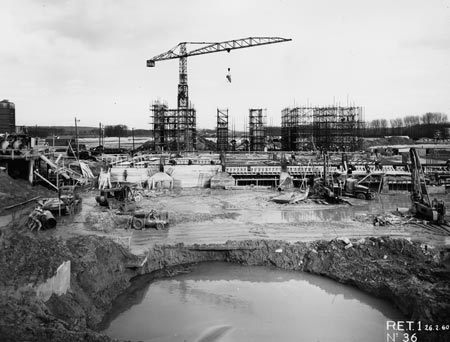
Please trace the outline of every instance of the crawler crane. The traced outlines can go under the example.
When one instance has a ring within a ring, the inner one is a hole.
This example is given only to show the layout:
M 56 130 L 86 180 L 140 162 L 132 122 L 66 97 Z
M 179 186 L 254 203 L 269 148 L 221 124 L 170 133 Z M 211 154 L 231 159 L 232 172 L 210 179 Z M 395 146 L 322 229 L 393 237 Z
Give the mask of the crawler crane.
M 444 220 L 446 208 L 445 207 L 445 203 L 436 199 L 430 200 L 428 190 L 426 185 L 424 172 L 417 152 L 415 148 L 411 148 L 410 150 L 412 186 L 411 195 L 412 204 L 416 215 L 434 223 L 442 224 L 446 220 Z

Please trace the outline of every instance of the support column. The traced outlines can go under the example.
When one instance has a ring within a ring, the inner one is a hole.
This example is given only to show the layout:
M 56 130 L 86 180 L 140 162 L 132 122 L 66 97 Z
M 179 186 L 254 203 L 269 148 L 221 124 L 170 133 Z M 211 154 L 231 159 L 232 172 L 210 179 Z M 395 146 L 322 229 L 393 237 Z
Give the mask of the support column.
M 33 184 L 34 178 L 34 160 L 30 160 L 29 163 L 29 171 L 28 180 L 30 184 Z

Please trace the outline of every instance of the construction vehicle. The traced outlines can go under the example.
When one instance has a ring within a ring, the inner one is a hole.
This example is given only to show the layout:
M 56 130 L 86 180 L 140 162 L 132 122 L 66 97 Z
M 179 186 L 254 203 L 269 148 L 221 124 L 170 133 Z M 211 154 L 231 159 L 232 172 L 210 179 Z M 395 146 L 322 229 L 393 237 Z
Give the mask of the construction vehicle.
M 137 230 L 141 230 L 148 227 L 156 228 L 157 230 L 168 229 L 168 222 L 169 216 L 167 211 L 158 212 L 152 209 L 148 212 L 136 212 L 132 214 L 131 221 L 131 227 Z
M 38 201 L 39 204 L 43 210 L 47 210 L 53 213 L 57 213 L 59 215 L 73 214 L 76 208 L 82 203 L 82 199 L 79 193 L 79 187 L 72 185 L 65 185 L 59 187 L 58 192 L 58 197 L 50 198 L 44 198 Z
M 410 148 L 411 170 L 411 176 L 412 188 L 411 192 L 412 208 L 416 216 L 438 224 L 444 223 L 445 211 L 446 213 L 445 203 L 436 199 L 430 200 L 423 169 L 417 152 L 415 148 Z
M 362 185 L 360 185 L 360 181 L 354 178 L 347 178 L 345 182 L 344 187 L 342 193 L 342 195 L 346 196 L 355 197 L 359 199 L 366 200 L 370 200 L 375 198 L 375 194 L 367 187 Z
M 323 198 L 328 202 L 333 203 L 341 203 L 342 188 L 338 181 L 329 171 L 329 160 L 328 156 L 325 152 L 323 155 L 323 176 L 314 180 L 314 184 L 312 189 L 314 194 L 319 196 Z
M 352 175 L 356 169 L 353 165 L 348 162 L 348 155 L 344 153 L 342 155 L 342 165 L 347 172 L 350 177 L 346 178 L 344 184 L 343 183 L 342 195 L 346 196 L 353 197 L 364 200 L 371 200 L 375 198 L 375 194 L 367 187 L 360 184 L 372 175 L 370 173 L 361 179 L 354 178 Z
M 115 187 L 106 189 L 101 189 L 99 195 L 95 197 L 97 203 L 101 206 L 107 207 L 116 206 L 123 206 L 128 204 L 128 207 L 131 202 L 139 202 L 142 198 L 142 197 L 137 190 L 137 184 L 122 182 L 124 183 L 118 183 Z

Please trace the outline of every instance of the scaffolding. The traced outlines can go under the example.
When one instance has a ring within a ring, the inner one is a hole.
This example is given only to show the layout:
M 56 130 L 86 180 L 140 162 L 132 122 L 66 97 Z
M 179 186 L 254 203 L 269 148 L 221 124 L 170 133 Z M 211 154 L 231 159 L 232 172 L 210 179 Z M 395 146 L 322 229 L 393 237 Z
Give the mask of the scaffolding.
M 310 107 L 296 107 L 294 108 L 286 108 L 282 110 L 282 125 L 281 129 L 282 139 L 282 149 L 286 151 L 290 150 L 293 151 L 308 150 L 313 149 L 313 112 L 314 108 Z
M 217 132 L 216 130 L 217 136 L 217 151 L 220 152 L 224 151 L 228 151 L 228 109 L 217 109 Z
M 153 128 L 154 145 L 155 151 L 194 151 L 196 148 L 196 112 L 194 108 L 169 109 L 167 103 L 158 101 L 156 101 L 151 106 L 150 110 L 152 114 L 150 117 Z
M 265 130 L 266 122 L 266 111 L 262 109 L 249 109 L 249 133 L 250 147 L 250 151 L 264 151 L 266 144 L 266 128 Z
M 282 110 L 282 146 L 284 150 L 292 150 L 319 149 L 329 151 L 354 151 L 360 149 L 360 141 L 361 131 L 363 127 L 363 111 L 362 107 L 351 106 L 351 107 L 330 106 L 328 107 L 306 107 L 286 108 Z

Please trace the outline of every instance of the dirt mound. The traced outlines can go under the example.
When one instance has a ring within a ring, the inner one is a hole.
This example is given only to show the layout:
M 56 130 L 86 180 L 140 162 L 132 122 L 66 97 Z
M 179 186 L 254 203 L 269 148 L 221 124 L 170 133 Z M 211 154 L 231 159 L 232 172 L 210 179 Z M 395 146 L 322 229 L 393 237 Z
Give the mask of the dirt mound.
M 4 207 L 22 202 L 37 196 L 47 197 L 51 197 L 55 196 L 55 192 L 48 189 L 42 186 L 31 186 L 26 180 L 22 179 L 14 179 L 4 172 L 0 172 L 0 215 L 5 211 Z
M 88 328 L 98 323 L 111 306 L 112 300 L 128 286 L 129 279 L 135 275 L 136 271 L 125 269 L 128 262 L 137 263 L 138 259 L 110 240 L 104 238 L 87 236 L 73 238 L 65 241 L 32 234 L 25 229 L 16 227 L 16 229 L 5 231 L 0 237 L 0 341 L 111 341 L 108 337 L 94 332 Z M 62 262 L 67 260 L 71 261 L 71 290 L 63 296 L 53 296 L 45 303 L 36 297 L 33 288 L 55 274 L 56 269 Z

